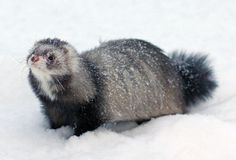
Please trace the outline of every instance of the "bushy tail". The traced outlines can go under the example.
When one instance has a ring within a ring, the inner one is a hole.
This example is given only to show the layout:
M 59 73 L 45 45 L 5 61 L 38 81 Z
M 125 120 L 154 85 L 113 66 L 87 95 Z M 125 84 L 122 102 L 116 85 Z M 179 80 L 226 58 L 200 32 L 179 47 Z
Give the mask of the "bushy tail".
M 202 55 L 197 53 L 195 54 L 187 54 L 184 52 L 178 52 L 176 51 L 172 53 L 170 57 L 176 64 L 177 69 L 182 77 L 183 83 L 185 100 L 187 105 L 191 105 L 195 104 L 200 101 L 208 99 L 217 86 L 216 80 L 214 79 L 213 72 L 210 66 L 206 55 Z

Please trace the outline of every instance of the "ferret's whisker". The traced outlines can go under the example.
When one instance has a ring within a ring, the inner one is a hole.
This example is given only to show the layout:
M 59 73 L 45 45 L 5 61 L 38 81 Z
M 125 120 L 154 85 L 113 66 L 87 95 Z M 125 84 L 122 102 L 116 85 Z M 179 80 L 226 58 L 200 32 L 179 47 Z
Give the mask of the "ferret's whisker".
M 21 59 L 23 60 L 19 60 L 19 64 L 20 62 L 21 64 L 24 63 L 25 64 L 26 63 L 25 59 Z
M 21 65 L 21 72 L 23 72 L 29 67 L 27 65 L 23 65 L 22 67 Z
M 60 81 L 56 78 L 55 78 L 58 83 L 59 83 L 63 90 L 65 90 L 64 86 L 62 85 Z

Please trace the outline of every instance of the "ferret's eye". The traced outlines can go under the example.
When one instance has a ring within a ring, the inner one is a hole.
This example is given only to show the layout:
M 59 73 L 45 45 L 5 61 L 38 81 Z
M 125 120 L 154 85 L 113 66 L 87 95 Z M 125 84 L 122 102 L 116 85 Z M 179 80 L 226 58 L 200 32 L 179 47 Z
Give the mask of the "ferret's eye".
M 52 55 L 51 55 L 49 56 L 48 57 L 48 61 L 52 61 L 51 62 L 56 58 Z

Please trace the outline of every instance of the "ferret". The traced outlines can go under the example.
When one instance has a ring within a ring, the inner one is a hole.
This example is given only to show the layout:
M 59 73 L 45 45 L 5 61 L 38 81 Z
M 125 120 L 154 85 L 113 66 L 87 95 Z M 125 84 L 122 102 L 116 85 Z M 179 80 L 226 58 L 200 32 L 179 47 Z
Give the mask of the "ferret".
M 67 42 L 56 38 L 52 39 L 48 38 L 36 42 L 31 50 L 27 58 L 27 63 L 29 67 L 28 79 L 33 91 L 41 103 L 42 109 L 47 118 L 52 129 L 56 129 L 62 126 L 71 126 L 74 130 L 74 134 L 78 136 L 85 132 L 94 130 L 103 124 L 108 123 L 126 121 L 130 121 L 143 122 L 160 116 L 174 114 L 180 114 L 185 113 L 187 107 L 196 104 L 209 98 L 214 90 L 217 86 L 213 73 L 206 56 L 199 54 L 185 54 L 185 52 L 174 52 L 169 57 L 165 55 L 163 50 L 152 44 L 143 40 L 135 39 L 125 39 L 113 40 L 101 43 L 99 46 L 79 54 L 73 46 Z

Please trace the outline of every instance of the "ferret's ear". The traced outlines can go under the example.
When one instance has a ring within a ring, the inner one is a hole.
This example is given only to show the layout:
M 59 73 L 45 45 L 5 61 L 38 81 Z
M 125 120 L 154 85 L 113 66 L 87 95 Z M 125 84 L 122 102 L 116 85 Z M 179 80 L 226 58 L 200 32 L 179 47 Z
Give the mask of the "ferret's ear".
M 67 54 L 68 53 L 68 49 L 64 47 L 62 49 L 63 53 Z

